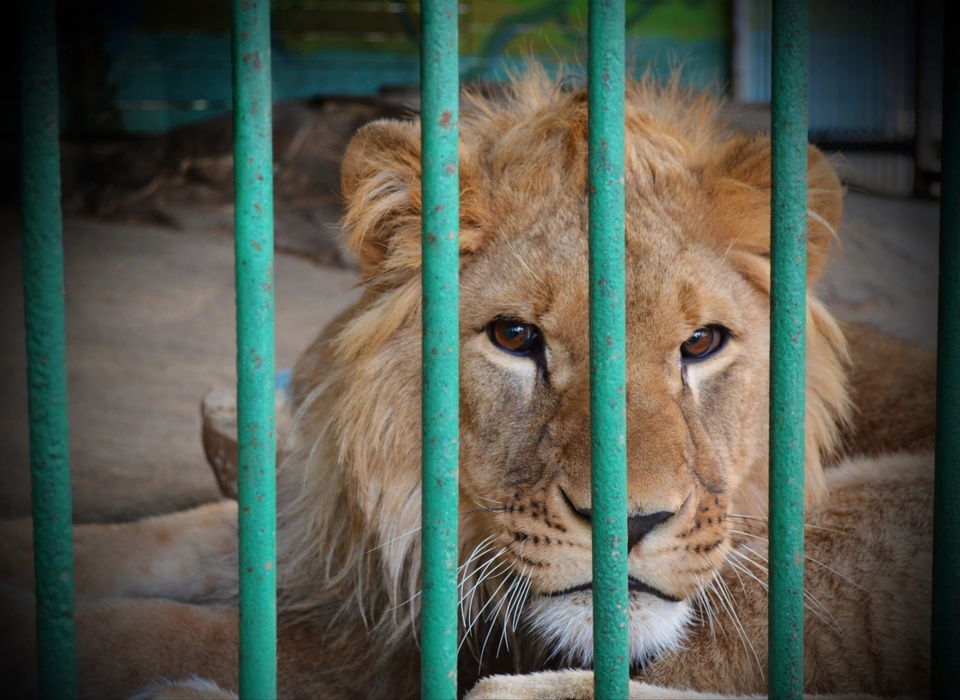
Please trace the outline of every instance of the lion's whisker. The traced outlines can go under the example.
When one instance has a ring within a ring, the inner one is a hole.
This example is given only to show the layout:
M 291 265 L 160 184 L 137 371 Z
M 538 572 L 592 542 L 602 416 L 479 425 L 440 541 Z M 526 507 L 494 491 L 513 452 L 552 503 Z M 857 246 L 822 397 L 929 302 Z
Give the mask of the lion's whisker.
M 476 545 L 467 559 L 458 569 L 459 580 L 458 585 L 458 591 L 462 594 L 458 603 L 461 613 L 461 619 L 464 627 L 468 627 L 467 613 L 469 608 L 473 605 L 473 597 L 468 605 L 463 605 L 468 594 L 463 594 L 463 590 L 469 580 L 475 575 L 479 576 L 478 586 L 483 579 L 483 573 L 495 557 L 489 559 L 477 569 L 471 569 L 472 565 L 488 553 L 493 550 L 492 542 L 495 538 L 492 534 Z
M 464 627 L 468 627 L 470 612 L 473 607 L 473 603 L 474 599 L 472 595 L 473 589 L 466 593 L 463 593 L 463 581 L 457 586 L 460 593 L 458 601 L 458 606 L 460 613 L 461 621 Z M 473 571 L 469 576 L 473 577 Z
M 849 535 L 849 533 L 843 530 L 805 523 L 804 526 L 805 528 L 814 529 L 837 534 L 844 535 Z
M 520 607 L 525 602 L 519 594 L 523 587 L 526 580 L 525 575 L 527 567 L 525 564 L 523 569 L 511 585 L 507 592 L 506 596 L 508 600 L 504 613 L 504 618 L 502 626 L 501 639 L 497 652 L 498 657 L 501 648 L 505 648 L 509 653 L 509 646 L 508 633 L 512 634 L 514 628 L 510 628 L 510 620 L 512 615 L 515 615 L 515 609 Z
M 475 650 L 471 633 L 479 620 L 479 614 L 474 611 L 474 604 L 475 596 L 471 595 L 470 602 L 468 606 L 461 605 L 461 617 L 464 628 L 463 633 L 458 645 L 458 654 L 465 644 L 469 644 L 470 648 Z M 477 584 L 471 591 L 472 594 L 485 578 L 481 578 Z
M 487 570 L 489 563 L 485 565 L 484 571 L 480 573 L 477 581 L 462 597 L 460 602 L 461 606 L 465 600 L 469 597 L 471 602 L 465 607 L 471 610 L 478 590 L 483 583 L 499 575 L 510 566 L 505 562 L 500 562 L 492 569 Z
M 843 631 L 835 617 L 826 606 L 805 587 L 803 593 L 804 601 L 804 607 L 828 626 L 842 636 Z M 769 577 L 769 571 L 767 567 L 752 559 L 741 551 L 731 550 L 734 555 L 741 561 L 754 565 Z M 741 565 L 739 569 L 753 578 L 768 592 L 770 586 Z M 767 559 L 757 552 L 744 545 L 740 547 L 746 549 L 766 563 Z M 822 612 L 818 611 L 814 606 L 820 608 Z M 734 561 L 730 560 L 735 566 Z
M 475 509 L 460 511 L 459 515 L 463 516 L 484 513 L 492 513 L 503 512 L 507 511 L 506 507 L 501 507 L 493 508 L 479 504 L 476 505 L 479 506 Z
M 764 523 L 768 523 L 769 519 L 764 516 L 741 514 L 726 513 L 725 517 L 731 518 L 735 518 L 758 521 Z M 841 530 L 808 523 L 804 523 L 804 528 L 824 531 L 844 535 L 849 535 L 846 531 Z
M 765 677 L 763 666 L 756 651 L 743 626 L 734 606 L 733 601 L 726 583 L 722 578 L 716 578 L 714 588 L 719 594 L 718 598 L 734 623 L 740 637 L 744 650 L 752 653 L 757 665 L 761 678 Z
M 366 551 L 366 554 L 369 554 L 380 549 L 420 531 L 423 527 L 417 527 L 409 531 L 371 548 Z
M 482 496 L 474 496 L 473 499 L 475 503 L 477 499 L 483 500 L 503 506 L 505 505 L 503 501 L 501 501 Z M 481 504 L 477 504 L 478 506 Z
M 482 583 L 491 578 L 497 575 L 504 569 L 509 567 L 508 562 L 501 562 L 491 571 L 487 571 L 490 564 L 497 559 L 493 558 L 483 566 L 484 571 L 477 582 L 471 589 L 461 600 L 461 604 L 468 594 L 471 596 L 470 610 L 473 608 L 474 594 Z M 507 575 L 497 588 L 490 595 L 488 599 L 475 614 L 472 614 L 472 619 L 469 626 L 464 635 L 464 640 L 469 637 L 473 628 L 480 619 L 491 602 L 495 600 L 497 594 L 506 582 L 511 579 L 509 570 Z M 496 556 L 498 556 L 505 550 L 501 550 Z M 460 647 L 463 643 L 463 640 L 461 640 Z
M 726 627 L 719 622 L 719 618 L 720 612 L 727 612 L 722 602 L 720 593 L 716 589 L 715 585 L 711 585 L 706 589 L 710 595 L 711 601 L 716 600 L 717 604 L 717 608 L 713 608 L 713 603 L 711 602 L 712 611 L 716 618 L 716 625 L 719 629 L 725 639 L 729 639 Z
M 527 569 L 526 564 L 520 576 L 522 583 L 517 592 L 518 598 L 518 603 L 515 607 L 513 618 L 511 622 L 511 629 L 514 633 L 518 629 L 523 609 L 529 597 L 529 593 L 531 585 L 531 580 L 526 575 Z
M 476 545 L 467 559 L 458 568 L 458 574 L 462 573 L 469 565 L 481 556 L 493 549 L 490 545 L 494 539 L 493 535 L 486 538 Z
M 729 527 L 728 532 L 733 535 L 738 535 L 759 540 L 763 542 L 769 542 L 769 538 L 765 535 L 761 535 Z M 744 542 L 737 540 L 736 542 L 737 546 L 747 548 L 747 546 Z
M 716 632 L 714 620 L 714 616 L 711 603 L 701 580 L 697 580 L 698 591 L 695 597 L 695 609 L 702 610 L 706 616 L 706 620 L 701 619 L 700 624 L 706 622 L 709 626 L 712 640 L 716 642 Z
M 507 550 L 503 546 L 497 553 L 490 557 L 473 572 L 483 580 L 488 576 L 487 572 L 490 567 L 500 568 L 506 564 L 497 558 Z M 493 547 L 489 547 L 478 553 L 478 557 L 486 554 L 493 550 Z M 464 576 L 457 588 L 462 588 L 465 584 L 468 577 Z
M 744 562 L 757 566 L 762 572 L 767 573 L 767 569 L 750 558 L 745 553 L 732 549 L 728 552 L 736 558 L 727 560 L 741 572 L 747 575 L 758 583 L 765 591 L 770 590 L 767 582 L 758 577 L 758 576 L 744 565 Z M 743 583 L 741 578 L 741 585 Z
M 859 590 L 866 591 L 862 586 L 858 584 L 847 576 L 841 573 L 835 569 L 804 552 L 803 557 L 812 563 L 821 567 L 845 581 Z M 732 528 L 728 531 L 732 533 L 739 534 L 761 540 L 769 541 L 768 537 L 738 530 Z M 768 560 L 755 552 L 753 552 L 765 560 Z M 747 546 L 742 544 L 744 548 L 749 549 Z
M 741 587 L 741 589 L 745 597 L 747 596 L 747 590 L 745 584 L 743 580 L 740 576 L 737 568 L 733 568 L 735 574 L 736 574 Z M 730 547 L 729 545 L 725 545 L 724 548 L 725 553 L 729 555 L 733 555 L 737 556 L 738 554 L 734 548 Z
M 514 613 L 514 607 L 521 601 L 516 596 L 518 592 L 523 585 L 527 566 L 525 564 L 524 567 L 515 579 L 507 593 L 509 598 L 508 603 L 504 611 L 504 629 L 510 628 L 510 621 Z
M 407 599 L 400 603 L 395 606 L 387 608 L 386 610 L 391 611 L 395 611 L 407 605 L 421 595 L 421 591 L 417 591 L 411 596 Z
M 867 592 L 866 589 L 845 575 L 841 573 L 824 563 L 804 553 L 804 557 L 809 561 L 820 566 L 848 583 L 861 591 Z
M 508 562 L 500 561 L 497 558 L 506 550 L 504 548 L 482 565 L 476 572 L 478 579 L 470 589 L 462 595 L 458 604 L 462 610 L 473 608 L 476 592 L 485 581 L 498 575 L 505 569 L 509 567 Z M 470 604 L 466 606 L 463 605 L 469 596 Z M 478 615 L 483 612 L 483 608 L 476 614 Z M 491 565 L 494 565 L 491 570 Z
M 514 577 L 509 573 L 497 588 L 491 595 L 490 599 L 484 607 L 484 610 L 493 600 L 499 600 L 497 606 L 488 614 L 487 621 L 490 622 L 487 633 L 485 636 L 480 652 L 480 661 L 482 667 L 482 660 L 484 656 L 486 647 L 492 632 L 495 626 L 493 622 L 499 614 L 506 600 L 506 596 L 502 596 L 498 599 L 497 595 L 506 583 Z M 482 608 L 479 614 L 483 614 Z
M 493 549 L 490 545 L 482 547 L 482 549 L 478 546 L 458 569 L 458 590 L 462 591 L 465 584 L 477 570 L 476 563 Z

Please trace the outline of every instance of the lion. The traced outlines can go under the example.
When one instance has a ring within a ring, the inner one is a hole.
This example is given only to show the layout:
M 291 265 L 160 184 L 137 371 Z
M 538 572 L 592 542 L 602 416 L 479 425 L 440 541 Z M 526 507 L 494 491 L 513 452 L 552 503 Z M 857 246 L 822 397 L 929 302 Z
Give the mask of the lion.
M 770 141 L 729 128 L 719 99 L 644 78 L 627 84 L 625 123 L 629 633 L 632 697 L 760 694 L 766 689 L 768 397 L 770 322 Z M 589 420 L 587 99 L 584 86 L 531 69 L 496 98 L 466 93 L 460 117 L 460 258 L 460 688 L 472 697 L 592 697 L 591 497 Z M 370 122 L 353 137 L 343 162 L 344 231 L 360 269 L 361 298 L 324 330 L 296 364 L 293 378 L 294 428 L 278 471 L 278 672 L 280 697 L 413 697 L 419 694 L 421 221 L 420 125 L 414 120 Z M 844 190 L 830 160 L 811 145 L 808 151 L 808 255 L 807 286 L 805 692 L 925 695 L 928 681 L 932 489 L 930 355 L 863 327 L 843 328 L 816 295 L 816 285 L 834 249 Z M 223 501 L 126 525 L 84 525 L 75 529 L 79 682 L 84 697 L 126 696 L 147 686 L 146 695 L 229 696 L 238 686 L 236 502 Z M 32 615 L 29 596 L 10 594 L 4 607 L 3 628 L 20 630 L 3 656 L 6 676 L 30 680 Z M 4 523 L 2 575 L 21 587 L 31 584 L 29 523 Z M 912 396 L 908 414 L 897 411 L 904 396 Z

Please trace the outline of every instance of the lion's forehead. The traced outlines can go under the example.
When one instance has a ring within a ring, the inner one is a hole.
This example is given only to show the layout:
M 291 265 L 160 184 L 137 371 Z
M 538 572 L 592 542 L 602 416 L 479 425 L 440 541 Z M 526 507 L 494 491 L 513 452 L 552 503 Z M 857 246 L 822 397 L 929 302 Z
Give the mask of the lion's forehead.
M 462 274 L 464 317 L 467 327 L 477 327 L 498 315 L 551 325 L 563 332 L 575 331 L 585 333 L 589 303 L 589 263 L 588 234 L 582 228 L 554 226 L 547 219 L 529 230 L 503 234 L 503 238 L 464 263 Z M 647 341 L 654 342 L 658 339 L 648 334 L 651 329 L 670 332 L 669 342 L 675 342 L 675 333 L 692 330 L 703 323 L 733 321 L 746 302 L 755 302 L 759 299 L 734 268 L 725 263 L 723 253 L 690 237 L 644 229 L 629 231 L 626 240 L 625 291 L 628 329 L 645 333 Z

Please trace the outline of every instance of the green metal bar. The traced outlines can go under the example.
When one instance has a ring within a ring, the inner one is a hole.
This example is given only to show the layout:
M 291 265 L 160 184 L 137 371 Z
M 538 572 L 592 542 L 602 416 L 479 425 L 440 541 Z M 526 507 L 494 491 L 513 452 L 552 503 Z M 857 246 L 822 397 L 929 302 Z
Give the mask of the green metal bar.
M 70 485 L 65 344 L 65 319 L 58 108 L 58 83 L 54 0 L 29 0 L 21 3 L 22 68 L 21 89 L 21 175 L 24 289 L 29 398 L 30 450 L 36 593 L 37 641 L 40 697 L 47 698 L 71 698 L 76 696 L 76 662 L 71 489 Z
M 774 3 L 773 30 L 772 145 L 773 172 L 772 195 L 770 426 L 770 499 L 769 696 L 778 698 L 801 697 L 803 686 L 803 592 L 804 450 L 806 275 L 807 68 L 808 10 L 807 0 L 784 0 Z
M 590 335 L 591 355 L 591 420 L 594 642 L 595 695 L 599 698 L 627 697 L 629 681 L 629 599 L 627 573 L 626 367 L 624 192 L 625 9 L 623 0 L 592 0 L 588 10 L 589 218 Z
M 234 123 L 237 340 L 239 481 L 238 486 L 240 555 L 240 695 L 245 698 L 268 698 L 277 696 L 276 645 L 276 600 L 275 395 L 273 244 L 272 114 L 271 87 L 270 0 L 234 0 L 232 34 Z
M 960 686 L 960 506 L 960 359 L 957 349 L 960 338 L 960 51 L 949 36 L 945 43 L 945 62 L 943 99 L 944 117 L 941 200 L 938 347 L 937 369 L 938 373 L 933 582 L 933 604 L 931 654 L 931 697 L 950 697 Z
M 423 515 L 422 544 L 422 618 L 421 695 L 425 698 L 457 698 L 457 621 L 459 393 L 459 210 L 458 9 L 456 0 L 425 0 L 421 5 L 422 182 L 423 318 L 422 372 Z

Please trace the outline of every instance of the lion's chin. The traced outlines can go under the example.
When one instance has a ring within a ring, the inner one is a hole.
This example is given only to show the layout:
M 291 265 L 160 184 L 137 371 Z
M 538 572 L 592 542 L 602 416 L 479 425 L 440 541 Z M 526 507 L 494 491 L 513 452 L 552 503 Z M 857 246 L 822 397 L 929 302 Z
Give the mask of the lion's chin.
M 532 632 L 541 638 L 547 655 L 571 666 L 590 667 L 593 661 L 593 618 L 592 595 L 588 590 L 558 597 L 537 597 L 530 601 L 526 618 Z M 631 666 L 643 665 L 662 653 L 681 645 L 692 616 L 690 605 L 685 601 L 667 601 L 648 594 L 632 593 L 630 597 L 629 644 Z

